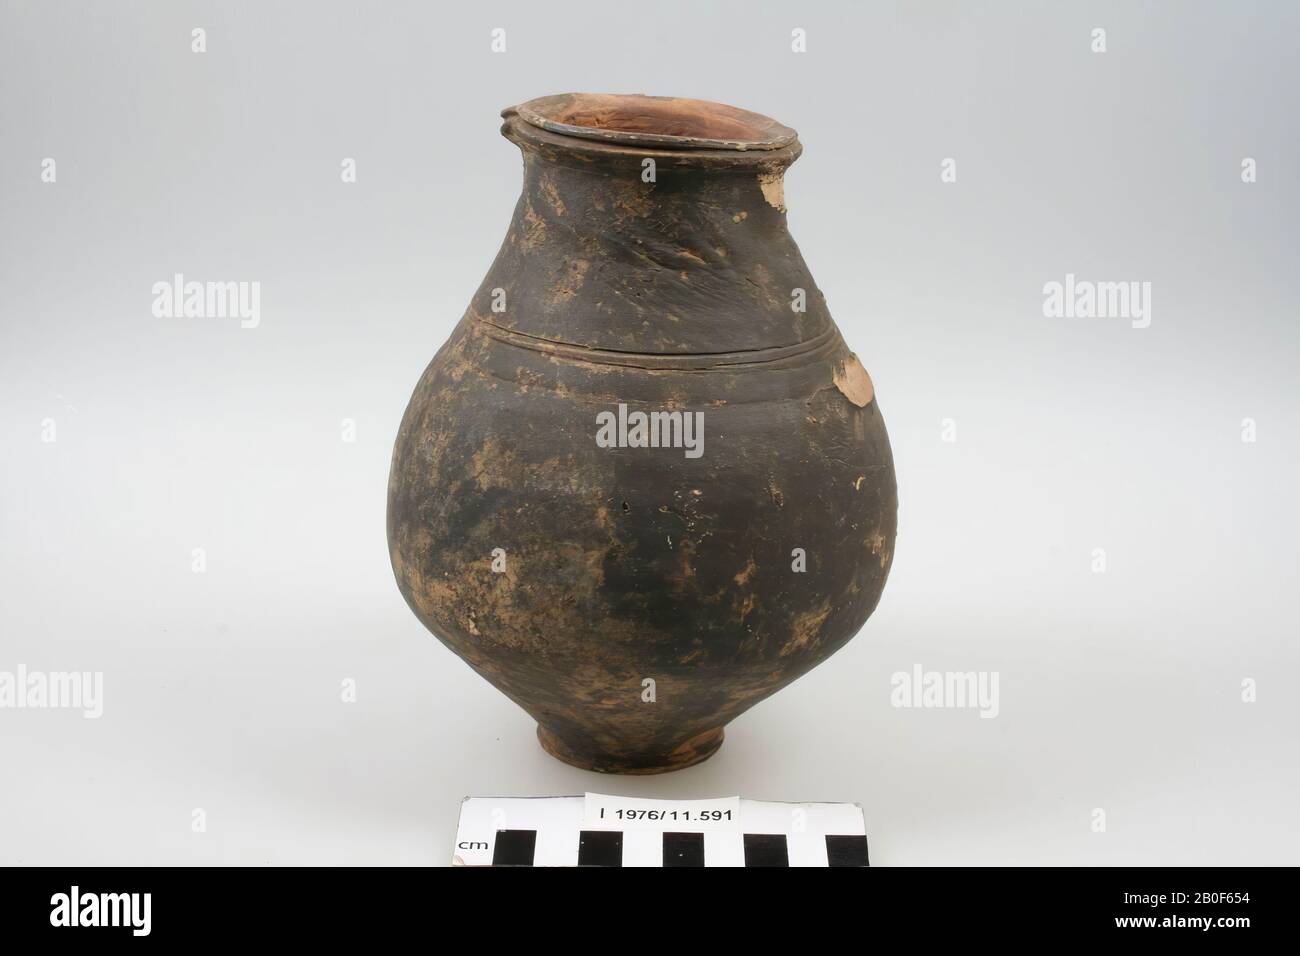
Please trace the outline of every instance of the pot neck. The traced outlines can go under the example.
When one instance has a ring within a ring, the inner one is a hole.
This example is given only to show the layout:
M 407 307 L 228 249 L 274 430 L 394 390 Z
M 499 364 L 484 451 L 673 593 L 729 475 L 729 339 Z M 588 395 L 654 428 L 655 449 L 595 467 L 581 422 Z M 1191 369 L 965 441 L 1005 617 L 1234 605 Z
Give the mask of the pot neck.
M 508 109 L 502 132 L 524 152 L 523 188 L 506 241 L 480 291 L 475 310 L 482 322 L 547 341 L 622 352 L 675 355 L 722 353 L 791 347 L 830 336 L 833 325 L 787 227 L 782 174 L 801 152 L 794 136 L 771 148 L 741 149 L 679 144 L 674 148 L 569 135 L 538 127 Z M 495 288 L 506 291 L 507 310 L 492 312 L 489 305 Z

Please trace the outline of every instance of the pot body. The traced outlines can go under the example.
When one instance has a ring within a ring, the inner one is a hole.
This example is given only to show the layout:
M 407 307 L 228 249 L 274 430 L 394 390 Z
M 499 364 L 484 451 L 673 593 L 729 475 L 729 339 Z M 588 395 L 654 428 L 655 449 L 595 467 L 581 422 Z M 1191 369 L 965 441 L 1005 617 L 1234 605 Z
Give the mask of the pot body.
M 507 110 L 503 133 L 524 150 L 524 187 L 504 244 L 462 320 L 416 385 L 396 441 L 389 487 L 388 536 L 395 577 L 412 610 L 439 639 L 536 719 L 543 746 L 571 764 L 602 771 L 645 774 L 689 766 L 716 751 L 726 723 L 831 655 L 860 629 L 881 595 L 894 550 L 897 495 L 890 449 L 869 377 L 844 344 L 786 226 L 780 177 L 799 152 L 797 141 L 764 152 L 601 142 L 543 130 Z

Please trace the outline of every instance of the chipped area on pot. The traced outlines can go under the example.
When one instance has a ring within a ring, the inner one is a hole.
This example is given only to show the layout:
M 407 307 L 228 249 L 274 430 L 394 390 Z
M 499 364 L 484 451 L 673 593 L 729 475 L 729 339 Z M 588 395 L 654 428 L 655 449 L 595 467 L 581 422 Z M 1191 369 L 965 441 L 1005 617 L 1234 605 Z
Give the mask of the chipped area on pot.
M 757 178 L 765 200 L 774 208 L 781 212 L 786 212 L 784 192 L 784 171 L 777 171 L 760 173 Z
M 855 355 L 850 354 L 841 365 L 836 366 L 833 378 L 834 385 L 856 406 L 864 407 L 870 403 L 874 396 L 873 384 L 867 372 Z

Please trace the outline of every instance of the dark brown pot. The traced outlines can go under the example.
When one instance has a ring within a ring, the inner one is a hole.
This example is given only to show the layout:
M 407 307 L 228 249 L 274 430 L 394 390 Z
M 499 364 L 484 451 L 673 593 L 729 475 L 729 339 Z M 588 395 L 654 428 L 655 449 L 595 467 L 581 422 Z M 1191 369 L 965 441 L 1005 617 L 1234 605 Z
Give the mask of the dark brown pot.
M 538 721 L 540 742 L 553 755 L 579 767 L 617 773 L 653 773 L 690 766 L 717 751 L 726 723 L 830 656 L 857 632 L 877 604 L 890 567 L 896 530 L 896 489 L 890 447 L 869 377 L 845 345 L 787 228 L 781 177 L 802 150 L 793 131 L 759 114 L 695 100 L 577 94 L 539 99 L 505 111 L 502 132 L 524 152 L 524 187 L 504 244 L 463 318 L 414 390 L 396 442 L 389 488 L 388 535 L 395 576 L 411 608 L 436 636 Z M 638 413 L 681 413 L 652 419 L 659 447 L 639 447 Z M 602 447 L 626 429 L 627 447 Z

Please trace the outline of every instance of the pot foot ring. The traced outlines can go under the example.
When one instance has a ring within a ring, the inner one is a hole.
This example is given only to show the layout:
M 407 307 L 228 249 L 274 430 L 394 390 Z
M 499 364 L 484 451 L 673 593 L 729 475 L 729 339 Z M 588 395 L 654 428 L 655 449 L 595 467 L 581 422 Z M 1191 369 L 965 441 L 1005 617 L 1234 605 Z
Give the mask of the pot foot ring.
M 720 727 L 697 734 L 667 754 L 613 754 L 573 748 L 545 727 L 538 725 L 537 735 L 543 750 L 562 761 L 581 769 L 614 774 L 654 774 L 672 772 L 703 762 L 717 752 L 724 740 L 724 729 Z

